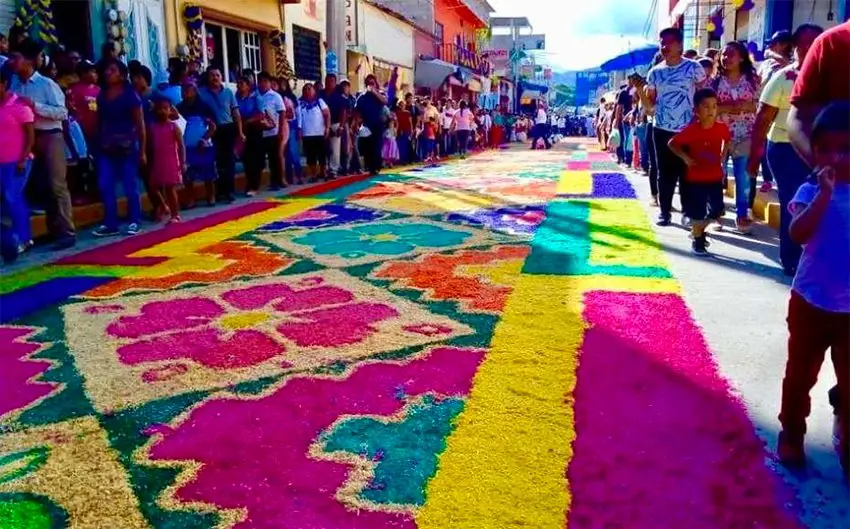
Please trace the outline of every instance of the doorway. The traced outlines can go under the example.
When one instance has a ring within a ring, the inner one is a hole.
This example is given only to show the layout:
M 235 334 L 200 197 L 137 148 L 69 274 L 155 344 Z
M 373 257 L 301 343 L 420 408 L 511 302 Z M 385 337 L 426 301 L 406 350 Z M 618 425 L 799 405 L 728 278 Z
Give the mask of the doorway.
M 57 2 L 52 2 L 53 17 L 59 41 L 68 51 L 77 51 L 82 55 L 96 60 L 100 50 L 93 50 L 90 0 L 65 0 Z

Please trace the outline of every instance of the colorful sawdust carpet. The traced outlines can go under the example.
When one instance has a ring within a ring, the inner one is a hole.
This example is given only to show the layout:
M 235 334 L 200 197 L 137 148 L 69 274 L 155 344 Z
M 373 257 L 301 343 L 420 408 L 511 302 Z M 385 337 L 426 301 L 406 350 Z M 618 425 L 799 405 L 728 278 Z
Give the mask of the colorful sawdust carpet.
M 742 406 L 720 374 L 628 181 L 588 144 L 546 152 L 486 152 L 466 162 L 378 176 L 373 179 L 249 204 L 76 255 L 47 266 L 3 276 L 0 290 L 0 522 L 1 528 L 286 528 L 301 529 L 594 528 L 669 529 L 791 528 L 799 525 L 778 481 L 763 464 L 764 451 Z

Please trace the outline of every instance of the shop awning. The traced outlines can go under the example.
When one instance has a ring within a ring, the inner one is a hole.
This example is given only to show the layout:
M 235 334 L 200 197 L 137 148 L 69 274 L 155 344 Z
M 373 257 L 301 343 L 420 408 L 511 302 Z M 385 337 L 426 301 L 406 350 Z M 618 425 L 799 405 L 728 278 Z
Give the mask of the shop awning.
M 547 93 L 549 89 L 546 85 L 540 85 L 532 83 L 525 82 L 521 82 L 519 88 L 520 93 L 522 98 L 538 98 Z
M 437 59 L 420 58 L 416 61 L 414 80 L 415 86 L 430 89 L 437 89 L 444 83 L 447 77 L 458 71 L 456 66 L 447 62 Z

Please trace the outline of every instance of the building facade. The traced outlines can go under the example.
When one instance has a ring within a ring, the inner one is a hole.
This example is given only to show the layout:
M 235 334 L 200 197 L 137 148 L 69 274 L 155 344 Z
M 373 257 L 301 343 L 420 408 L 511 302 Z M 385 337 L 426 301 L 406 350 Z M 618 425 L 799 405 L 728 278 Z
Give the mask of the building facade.
M 372 73 L 375 74 L 380 84 L 384 87 L 389 82 L 393 69 L 398 67 L 398 75 L 396 89 L 401 92 L 413 91 L 415 58 L 415 51 L 414 46 L 416 30 L 414 26 L 400 14 L 394 12 L 382 6 L 365 0 L 361 2 L 364 25 L 363 39 L 365 43 L 365 50 L 369 58 Z
M 301 2 L 286 5 L 283 11 L 287 57 L 300 84 L 324 80 L 325 66 L 327 19 L 327 0 L 301 0 Z

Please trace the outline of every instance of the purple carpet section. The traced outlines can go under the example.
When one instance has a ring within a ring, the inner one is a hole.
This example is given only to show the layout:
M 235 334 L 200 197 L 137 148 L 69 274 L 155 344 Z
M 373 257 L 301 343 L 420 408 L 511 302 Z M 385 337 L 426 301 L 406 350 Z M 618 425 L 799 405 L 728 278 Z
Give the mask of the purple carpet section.
M 583 194 L 566 194 L 558 196 L 566 198 L 584 198 L 607 199 L 633 199 L 637 198 L 634 189 L 628 181 L 624 174 L 620 173 L 592 173 L 593 189 L 591 195 Z
M 0 323 L 6 323 L 21 318 L 39 310 L 64 302 L 70 297 L 81 294 L 91 289 L 116 279 L 112 277 L 86 277 L 53 278 L 47 281 L 0 296 Z
M 712 357 L 683 300 L 678 295 L 593 292 L 586 296 L 584 314 L 589 327 L 581 350 L 574 399 L 577 437 L 568 474 L 572 502 L 568 525 L 569 529 L 602 529 L 612 527 L 635 529 L 717 529 L 740 528 L 786 529 L 802 527 L 793 513 L 786 510 L 777 479 L 764 465 L 765 454 L 742 405 L 718 372 Z
M 533 235 L 545 218 L 545 206 L 528 205 L 515 207 L 501 208 L 493 210 L 484 209 L 466 213 L 453 213 L 447 216 L 448 222 L 458 222 L 486 228 L 495 232 L 529 236 Z

